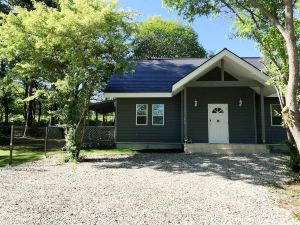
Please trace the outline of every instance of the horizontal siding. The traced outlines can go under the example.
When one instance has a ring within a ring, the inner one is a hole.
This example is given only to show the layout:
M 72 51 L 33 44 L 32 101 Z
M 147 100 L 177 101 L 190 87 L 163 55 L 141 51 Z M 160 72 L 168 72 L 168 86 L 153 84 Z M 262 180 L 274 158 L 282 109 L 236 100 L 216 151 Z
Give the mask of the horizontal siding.
M 188 137 L 192 139 L 193 142 L 204 143 L 208 143 L 208 104 L 228 104 L 229 135 L 229 143 L 255 143 L 254 107 L 253 90 L 246 87 L 238 87 L 230 88 L 226 87 L 206 88 L 207 87 L 201 88 L 194 87 L 187 89 L 187 119 Z M 239 98 L 243 100 L 243 105 L 240 109 L 238 105 Z M 194 107 L 194 100 L 198 99 L 198 107 Z
M 264 99 L 265 103 L 265 115 L 266 143 L 269 144 L 274 144 L 281 143 L 282 141 L 287 139 L 287 136 L 286 131 L 283 127 L 279 126 L 271 126 L 271 118 L 270 105 L 273 104 L 279 104 L 279 102 L 278 98 L 266 98 Z M 257 120 L 258 138 L 258 142 L 262 144 L 261 133 L 261 124 L 260 103 L 260 96 L 256 94 L 256 99 L 257 105 L 256 103 Z
M 121 98 L 117 99 L 117 142 L 155 142 L 176 143 L 180 143 L 181 137 L 181 104 L 180 93 L 172 98 Z M 165 110 L 165 117 L 164 126 L 158 126 L 152 125 L 152 104 L 164 104 Z M 148 104 L 148 125 L 144 126 L 136 126 L 136 104 Z

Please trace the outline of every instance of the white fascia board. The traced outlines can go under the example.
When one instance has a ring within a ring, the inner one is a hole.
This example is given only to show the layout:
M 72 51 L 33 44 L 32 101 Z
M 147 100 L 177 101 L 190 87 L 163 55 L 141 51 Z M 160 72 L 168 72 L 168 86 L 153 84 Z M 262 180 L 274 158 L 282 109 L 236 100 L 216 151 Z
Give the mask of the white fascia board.
M 235 62 L 239 64 L 251 72 L 255 75 L 263 82 L 260 82 L 264 85 L 265 85 L 264 82 L 265 82 L 270 78 L 258 69 L 256 68 L 252 65 L 235 55 L 231 52 L 227 50 L 225 50 L 226 52 L 226 56 Z
M 174 95 L 181 91 L 181 90 L 184 86 L 185 85 L 191 81 L 197 78 L 199 78 L 199 74 L 204 71 L 208 69 L 213 65 L 222 59 L 226 57 L 233 61 L 242 66 L 249 71 L 255 76 L 257 77 L 259 82 L 263 85 L 265 86 L 265 82 L 269 79 L 268 76 L 267 76 L 258 69 L 251 65 L 247 62 L 232 53 L 226 49 L 222 51 L 214 57 L 205 62 L 192 72 L 179 81 L 173 85 L 172 90 L 173 95 Z
M 225 56 L 225 50 L 214 57 L 210 59 L 201 65 L 196 69 L 173 85 L 172 90 L 173 95 L 177 94 L 182 89 L 184 85 L 188 83 L 194 79 L 203 71 L 204 71 L 214 64 L 218 62 L 220 60 Z
M 105 98 L 168 98 L 172 97 L 172 93 L 164 92 L 159 92 L 161 93 L 155 92 L 151 92 L 153 93 L 105 93 Z

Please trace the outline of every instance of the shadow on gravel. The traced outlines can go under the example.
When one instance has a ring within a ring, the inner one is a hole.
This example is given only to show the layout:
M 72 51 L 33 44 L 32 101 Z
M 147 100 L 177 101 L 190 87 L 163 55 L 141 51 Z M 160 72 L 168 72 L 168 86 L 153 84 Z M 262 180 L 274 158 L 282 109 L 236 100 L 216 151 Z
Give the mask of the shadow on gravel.
M 135 169 L 147 167 L 157 170 L 172 173 L 197 173 L 201 176 L 218 175 L 231 180 L 243 180 L 246 182 L 259 185 L 265 185 L 272 181 L 283 181 L 285 172 L 283 164 L 285 159 L 285 156 L 273 154 L 241 155 L 234 156 L 226 155 L 210 155 L 188 154 L 181 153 L 173 154 L 165 154 L 153 153 L 151 154 L 140 154 L 117 156 L 105 156 L 87 160 L 90 162 L 97 162 L 93 166 L 100 169 Z

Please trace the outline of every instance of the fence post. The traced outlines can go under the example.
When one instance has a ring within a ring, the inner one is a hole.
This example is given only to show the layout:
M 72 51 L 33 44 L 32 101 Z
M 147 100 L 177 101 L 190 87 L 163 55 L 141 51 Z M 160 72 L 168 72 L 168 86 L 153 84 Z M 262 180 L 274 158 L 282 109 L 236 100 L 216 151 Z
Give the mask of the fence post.
M 12 165 L 12 158 L 13 144 L 14 129 L 14 127 L 12 124 L 11 128 L 10 143 L 10 150 L 9 161 L 9 165 Z
M 44 147 L 45 157 L 47 157 L 47 148 L 48 134 L 48 127 L 46 127 L 45 130 L 45 146 Z

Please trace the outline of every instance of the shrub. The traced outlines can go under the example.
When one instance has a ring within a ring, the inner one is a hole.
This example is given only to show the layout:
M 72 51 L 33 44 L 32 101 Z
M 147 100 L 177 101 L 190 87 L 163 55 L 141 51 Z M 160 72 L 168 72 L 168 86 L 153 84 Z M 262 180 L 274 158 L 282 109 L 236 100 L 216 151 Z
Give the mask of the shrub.
M 286 166 L 291 170 L 294 172 L 299 172 L 300 170 L 300 155 L 298 150 L 296 146 L 293 142 L 289 141 L 285 141 L 285 143 L 289 148 L 290 152 L 290 156 L 289 158 L 286 162 Z

